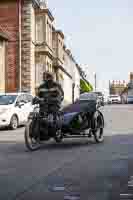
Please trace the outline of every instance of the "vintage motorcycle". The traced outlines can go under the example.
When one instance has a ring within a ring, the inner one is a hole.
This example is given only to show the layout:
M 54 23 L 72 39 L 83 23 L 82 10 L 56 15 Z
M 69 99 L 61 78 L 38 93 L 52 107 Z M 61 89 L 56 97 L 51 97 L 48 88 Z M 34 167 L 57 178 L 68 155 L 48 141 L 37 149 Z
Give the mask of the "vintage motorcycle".
M 49 140 L 53 137 L 57 143 L 61 143 L 64 138 L 81 137 L 94 137 L 96 143 L 98 143 L 103 142 L 104 138 L 103 134 L 104 126 L 104 118 L 102 113 L 100 112 L 99 107 L 94 100 L 90 101 L 87 100 L 85 101 L 78 100 L 74 103 L 66 106 L 61 109 L 60 110 L 60 111 L 56 113 L 56 116 L 47 112 L 47 108 L 42 112 L 40 112 L 40 105 L 43 104 L 47 107 L 47 103 L 37 98 L 37 104 L 35 107 L 33 112 L 31 112 L 28 118 L 28 121 L 25 128 L 25 142 L 26 146 L 30 151 L 34 151 L 40 148 L 44 143 L 44 142 Z

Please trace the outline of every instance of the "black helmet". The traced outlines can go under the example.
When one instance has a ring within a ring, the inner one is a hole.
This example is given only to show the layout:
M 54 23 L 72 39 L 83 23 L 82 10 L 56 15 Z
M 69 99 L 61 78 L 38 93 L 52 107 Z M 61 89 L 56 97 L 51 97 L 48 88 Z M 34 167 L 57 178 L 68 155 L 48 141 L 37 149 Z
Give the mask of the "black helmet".
M 53 80 L 54 78 L 54 74 L 52 72 L 46 71 L 43 73 L 43 79 L 46 80 Z

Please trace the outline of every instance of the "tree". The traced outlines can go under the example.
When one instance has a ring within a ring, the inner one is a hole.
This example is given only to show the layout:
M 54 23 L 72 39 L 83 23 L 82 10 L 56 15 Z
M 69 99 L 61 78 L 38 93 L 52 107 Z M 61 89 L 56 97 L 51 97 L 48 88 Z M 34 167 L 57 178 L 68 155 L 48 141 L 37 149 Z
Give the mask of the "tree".
M 87 82 L 86 76 L 87 76 L 83 69 L 80 67 L 79 68 L 81 80 L 80 78 L 80 93 L 89 92 L 93 90 L 93 88 L 91 84 L 90 84 L 88 80 Z

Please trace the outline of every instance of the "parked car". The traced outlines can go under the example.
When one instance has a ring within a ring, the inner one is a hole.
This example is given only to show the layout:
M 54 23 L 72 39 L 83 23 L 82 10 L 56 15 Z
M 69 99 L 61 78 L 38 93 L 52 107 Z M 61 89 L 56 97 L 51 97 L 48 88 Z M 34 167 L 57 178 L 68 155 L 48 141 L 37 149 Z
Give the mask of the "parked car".
M 108 104 L 114 104 L 112 103 L 119 104 L 121 103 L 121 97 L 118 95 L 110 95 L 108 98 Z
M 133 96 L 130 95 L 130 97 L 128 94 L 127 99 L 127 103 L 129 104 L 133 104 Z
M 100 105 L 103 106 L 104 106 L 104 94 L 103 96 L 102 92 L 93 92 L 97 95 L 97 99 L 98 99 Z
M 13 130 L 18 129 L 16 128 L 20 125 L 24 125 L 26 123 L 30 112 L 32 112 L 34 107 L 32 104 L 33 95 L 26 93 L 7 93 L 5 94 L 0 94 L 0 127 L 9 127 Z

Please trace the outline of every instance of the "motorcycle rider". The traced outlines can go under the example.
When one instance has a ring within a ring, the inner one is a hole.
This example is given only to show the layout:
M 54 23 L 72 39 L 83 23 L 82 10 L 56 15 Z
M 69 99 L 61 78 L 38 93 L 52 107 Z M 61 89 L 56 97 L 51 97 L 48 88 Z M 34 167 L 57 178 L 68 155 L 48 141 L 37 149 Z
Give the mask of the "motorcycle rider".
M 47 103 L 45 104 L 40 105 L 40 109 L 43 113 L 43 110 L 45 105 L 45 110 L 47 105 L 48 113 L 55 113 L 59 111 L 62 100 L 63 102 L 64 96 L 64 92 L 60 84 L 55 81 L 54 82 L 54 77 L 53 73 L 49 72 L 44 72 L 43 75 L 43 83 L 39 86 L 38 91 L 38 92 L 37 96 L 42 99 Z
M 61 104 L 64 98 L 64 92 L 60 84 L 55 81 L 54 82 L 54 77 L 53 73 L 48 72 L 44 72 L 43 75 L 43 83 L 39 86 L 38 90 L 37 95 L 41 101 L 40 106 L 40 114 L 43 115 L 45 111 L 46 112 L 49 114 L 49 120 L 52 121 L 54 120 L 56 122 L 55 125 L 56 126 L 60 127 L 60 119 L 58 122 L 57 118 Z M 33 129 L 34 135 L 38 135 L 39 124 L 38 123 L 34 123 Z M 38 104 L 38 98 L 35 97 L 33 100 L 33 104 Z M 48 135 L 48 129 L 45 129 L 45 134 Z M 41 137 L 43 138 L 43 134 Z

